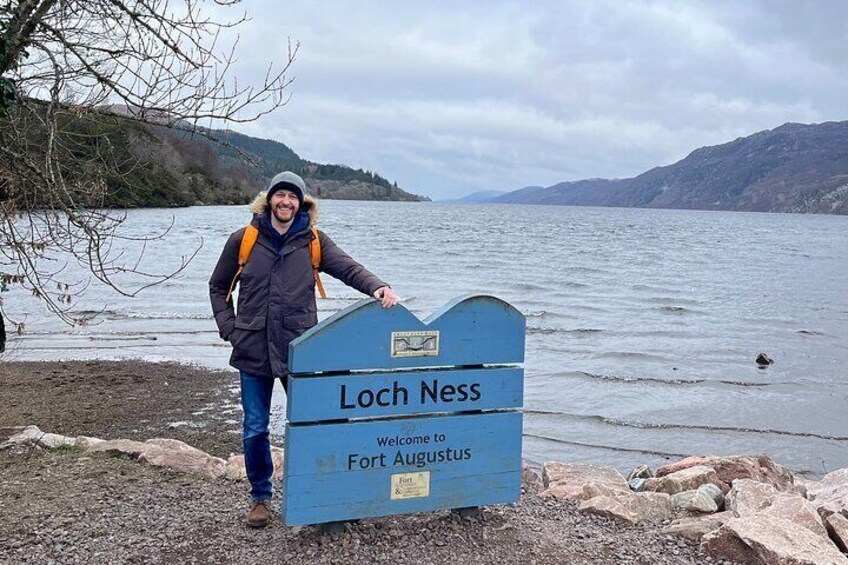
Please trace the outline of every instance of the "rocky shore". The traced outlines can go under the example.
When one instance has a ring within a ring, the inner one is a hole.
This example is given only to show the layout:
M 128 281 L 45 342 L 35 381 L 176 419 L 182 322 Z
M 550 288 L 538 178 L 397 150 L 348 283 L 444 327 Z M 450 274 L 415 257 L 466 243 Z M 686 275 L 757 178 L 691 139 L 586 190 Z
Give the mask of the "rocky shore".
M 258 532 L 243 525 L 248 499 L 240 448 L 237 374 L 176 365 L 135 362 L 80 362 L 72 363 L 5 363 L 0 366 L 0 443 L 0 479 L 0 563 L 253 563 L 270 559 L 290 563 L 341 563 L 386 561 L 421 564 L 451 562 L 512 563 L 603 563 L 664 564 L 715 563 L 848 564 L 848 469 L 834 471 L 819 481 L 803 480 L 766 456 L 692 457 L 656 469 L 638 468 L 627 479 L 611 468 L 550 462 L 541 471 L 525 468 L 522 498 L 517 504 L 485 508 L 475 517 L 443 512 L 363 520 L 330 535 L 314 527 L 288 528 L 279 523 Z M 281 450 L 274 453 L 278 468 L 284 456 Z

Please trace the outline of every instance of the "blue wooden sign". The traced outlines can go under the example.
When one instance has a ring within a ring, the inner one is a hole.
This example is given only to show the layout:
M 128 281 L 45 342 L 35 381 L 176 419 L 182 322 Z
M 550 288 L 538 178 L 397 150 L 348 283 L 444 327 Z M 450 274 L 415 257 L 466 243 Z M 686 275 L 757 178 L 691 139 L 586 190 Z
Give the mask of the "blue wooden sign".
M 490 414 L 431 417 L 292 427 L 286 461 L 298 461 L 301 465 L 289 465 L 286 469 L 284 492 L 286 502 L 284 519 L 289 525 L 310 524 L 400 513 L 514 502 L 520 493 L 521 444 L 522 416 L 519 412 L 495 412 Z
M 339 371 L 469 365 L 522 363 L 524 359 L 525 339 L 525 318 L 517 309 L 495 297 L 477 296 L 457 298 L 423 322 L 401 305 L 384 310 L 376 300 L 363 300 L 323 321 L 292 342 L 289 354 L 289 371 L 294 374 Z
M 503 365 L 521 363 L 524 357 L 524 317 L 510 305 L 492 296 L 468 296 L 454 301 L 423 322 L 401 305 L 385 310 L 374 300 L 364 300 L 330 318 L 291 343 L 289 354 L 290 371 L 283 487 L 283 518 L 287 525 L 318 524 L 401 513 L 515 502 L 520 492 L 522 420 L 523 368 Z
M 523 404 L 523 370 L 514 366 L 477 369 L 363 373 L 328 376 L 322 378 L 295 376 L 289 378 L 288 388 L 287 419 L 292 423 L 430 413 L 450 411 L 475 411 L 512 408 L 520 408 Z

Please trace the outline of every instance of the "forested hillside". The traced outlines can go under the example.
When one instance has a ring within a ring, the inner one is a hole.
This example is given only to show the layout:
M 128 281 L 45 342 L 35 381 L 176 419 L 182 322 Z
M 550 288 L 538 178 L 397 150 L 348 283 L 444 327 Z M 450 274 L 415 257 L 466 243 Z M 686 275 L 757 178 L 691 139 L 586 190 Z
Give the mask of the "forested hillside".
M 817 124 L 789 123 L 723 144 L 696 149 L 685 158 L 671 165 L 654 168 L 635 177 L 626 179 L 592 179 L 564 182 L 539 190 L 513 192 L 489 201 L 508 203 L 699 209 L 848 214 L 848 121 Z
M 215 204 L 237 204 L 249 202 L 274 174 L 286 169 L 294 171 L 305 178 L 308 192 L 321 198 L 336 199 L 417 201 L 425 199 L 408 193 L 376 174 L 339 165 L 325 165 L 304 160 L 282 143 L 253 138 L 233 132 L 206 132 L 215 142 L 203 135 L 164 127 L 144 125 L 132 119 L 111 113 L 92 112 L 63 123 L 60 162 L 69 164 L 62 173 L 76 202 L 93 207 L 161 207 Z M 46 134 L 40 126 L 42 121 L 36 111 L 27 125 L 29 142 L 38 146 L 47 144 Z M 99 174 L 103 181 L 94 188 L 75 183 L 74 179 L 88 174 Z M 49 201 L 40 202 L 42 195 L 36 193 L 27 195 L 33 206 L 51 206 Z M 96 170 L 78 170 L 74 163 L 91 163 Z M 0 185 L 0 197 L 4 190 Z

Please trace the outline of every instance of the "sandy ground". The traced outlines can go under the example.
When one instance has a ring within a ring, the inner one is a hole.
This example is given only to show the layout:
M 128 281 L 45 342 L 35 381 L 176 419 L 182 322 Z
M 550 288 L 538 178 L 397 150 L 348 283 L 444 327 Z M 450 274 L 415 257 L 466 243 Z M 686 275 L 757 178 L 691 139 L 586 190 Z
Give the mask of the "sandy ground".
M 287 528 L 278 521 L 265 530 L 251 530 L 243 524 L 248 501 L 246 483 L 197 478 L 155 468 L 131 460 L 62 449 L 48 452 L 27 447 L 0 450 L 0 563 L 253 563 L 279 560 L 290 564 L 383 562 L 410 563 L 660 564 L 722 563 L 704 556 L 695 545 L 660 534 L 660 526 L 628 527 L 600 517 L 579 513 L 573 503 L 542 500 L 528 490 L 517 504 L 484 508 L 477 517 L 462 517 L 449 511 L 363 520 L 331 535 L 312 527 Z M 67 363 L 0 363 L 0 435 L 10 436 L 15 427 L 34 424 L 46 431 L 68 435 L 89 435 L 108 439 L 165 437 L 179 439 L 221 457 L 240 451 L 237 375 L 177 365 L 136 362 L 75 362 Z

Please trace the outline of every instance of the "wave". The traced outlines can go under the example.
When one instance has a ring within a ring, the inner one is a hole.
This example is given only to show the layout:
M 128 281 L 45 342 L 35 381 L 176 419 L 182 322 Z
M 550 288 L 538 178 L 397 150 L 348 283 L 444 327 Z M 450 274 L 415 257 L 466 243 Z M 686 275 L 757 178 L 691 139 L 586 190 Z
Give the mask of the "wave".
M 524 281 L 522 282 L 516 282 L 509 286 L 513 289 L 525 292 L 537 291 L 546 292 L 550 290 L 549 286 Z
M 557 281 L 555 285 L 559 288 L 572 288 L 576 289 L 583 288 L 588 288 L 590 285 L 584 283 L 580 283 L 571 281 Z
M 560 271 L 567 271 L 573 273 L 589 273 L 606 274 L 611 272 L 607 269 L 585 266 L 583 265 L 565 265 L 560 267 Z
M 160 320 L 177 319 L 200 320 L 209 320 L 213 319 L 213 315 L 204 313 L 204 314 L 185 312 L 143 312 L 129 311 L 121 313 L 117 315 L 130 319 L 141 319 Z
M 28 331 L 16 339 L 26 339 L 32 336 L 63 336 L 71 338 L 80 337 L 87 337 L 90 339 L 144 339 L 153 333 L 157 336 L 170 335 L 187 335 L 218 334 L 217 330 L 173 330 L 149 332 L 127 331 L 119 331 L 98 333 L 63 331 Z
M 694 299 L 676 298 L 665 296 L 651 296 L 640 299 L 642 301 L 655 304 L 661 304 L 666 305 L 671 308 L 681 307 L 677 305 L 683 305 L 682 307 L 688 306 L 701 306 L 703 302 Z
M 527 326 L 526 329 L 526 334 L 531 335 L 548 335 L 558 333 L 562 331 L 555 328 L 541 327 L 535 327 Z
M 78 310 L 70 312 L 70 314 L 76 317 L 108 316 L 114 316 L 118 314 L 115 311 L 106 309 L 102 310 Z
M 154 320 L 165 319 L 189 319 L 204 320 L 213 319 L 212 313 L 171 312 L 120 310 L 102 309 L 104 310 L 78 310 L 71 313 L 74 317 L 91 318 L 95 324 L 101 320 L 142 319 L 150 319 Z
M 681 290 L 669 288 L 650 285 L 640 284 L 635 284 L 630 287 L 632 290 L 659 293 L 679 294 Z
M 848 442 L 848 436 L 836 436 L 806 432 L 798 432 L 768 428 L 753 428 L 747 427 L 725 426 L 645 422 L 614 418 L 598 415 L 586 415 L 554 411 L 523 409 L 523 413 L 527 414 L 560 416 L 564 418 L 598 422 L 611 425 L 641 429 L 661 429 L 666 430 L 675 429 L 730 432 L 754 434 L 765 434 L 818 439 L 833 441 Z
M 527 334 L 536 334 L 547 335 L 551 334 L 580 335 L 589 335 L 603 332 L 605 330 L 592 328 L 575 328 L 571 329 L 534 326 L 527 326 L 526 331 Z
M 703 315 L 704 312 L 680 306 L 664 305 L 666 306 L 661 306 L 655 309 L 663 313 L 673 314 L 678 315 Z
M 633 359 L 644 360 L 662 361 L 666 359 L 664 356 L 654 354 L 630 351 L 612 351 L 608 352 L 603 352 L 592 355 L 593 358 L 598 359 L 635 360 Z
M 99 346 L 95 345 L 89 346 L 76 345 L 64 346 L 38 347 L 27 347 L 26 352 L 39 351 L 81 350 L 125 350 L 141 348 L 157 348 L 169 350 L 187 348 L 194 348 L 212 346 L 212 347 L 225 346 L 229 347 L 229 344 L 222 342 L 220 344 L 214 343 L 209 345 L 187 344 L 168 344 L 167 346 L 157 343 L 147 343 L 112 345 Z
M 785 381 L 764 383 L 754 382 L 719 379 L 668 379 L 660 377 L 630 376 L 625 376 L 577 371 L 577 374 L 587 378 L 617 382 L 621 382 L 630 383 L 634 382 L 641 383 L 641 382 L 666 385 L 671 386 L 689 386 L 707 383 L 708 384 L 717 383 L 725 385 L 745 387 L 764 387 L 787 384 L 794 384 Z
M 87 336 L 88 340 L 93 341 L 125 341 L 142 340 L 155 341 L 159 339 L 158 336 L 140 334 L 136 335 L 107 335 L 91 335 Z
M 562 439 L 558 438 L 525 432 L 522 437 L 527 437 L 545 440 L 560 444 L 572 445 L 575 446 L 601 449 L 618 452 L 625 452 L 679 459 L 685 458 L 689 454 L 666 452 L 643 449 L 618 447 L 601 444 L 595 444 Z

